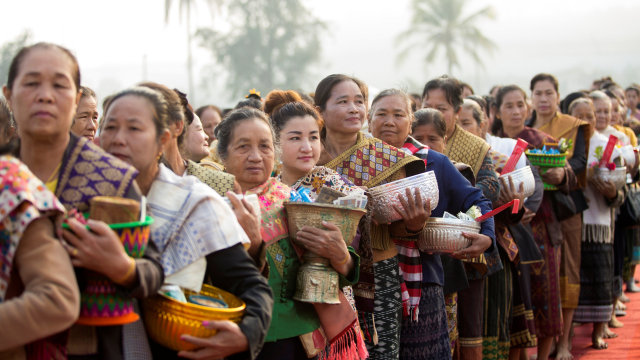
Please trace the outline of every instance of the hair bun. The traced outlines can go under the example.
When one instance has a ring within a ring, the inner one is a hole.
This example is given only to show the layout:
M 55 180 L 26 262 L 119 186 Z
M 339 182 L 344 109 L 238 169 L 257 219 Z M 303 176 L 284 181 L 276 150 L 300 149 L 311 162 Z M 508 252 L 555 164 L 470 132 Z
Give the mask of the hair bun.
M 279 109 L 283 106 L 288 103 L 297 102 L 302 102 L 301 96 L 296 92 L 292 90 L 272 90 L 266 97 L 265 101 L 264 112 L 271 116 Z

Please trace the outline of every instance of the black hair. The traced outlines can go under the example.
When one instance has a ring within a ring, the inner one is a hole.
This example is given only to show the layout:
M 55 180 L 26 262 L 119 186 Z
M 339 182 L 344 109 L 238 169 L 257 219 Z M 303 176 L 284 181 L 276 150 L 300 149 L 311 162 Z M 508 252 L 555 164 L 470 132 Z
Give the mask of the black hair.
M 459 80 L 454 78 L 444 75 L 438 78 L 434 79 L 427 82 L 423 90 L 422 97 L 423 99 L 427 96 L 429 91 L 438 89 L 442 90 L 445 94 L 447 101 L 454 109 L 457 112 L 462 104 L 463 101 L 462 96 L 462 85 Z

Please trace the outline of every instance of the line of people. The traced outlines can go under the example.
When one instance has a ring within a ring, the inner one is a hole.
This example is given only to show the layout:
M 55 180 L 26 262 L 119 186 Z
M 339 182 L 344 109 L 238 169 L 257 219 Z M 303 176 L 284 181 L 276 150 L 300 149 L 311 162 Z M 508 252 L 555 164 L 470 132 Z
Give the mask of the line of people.
M 81 82 L 79 63 L 70 51 L 56 44 L 40 43 L 22 49 L 12 61 L 0 106 L 0 173 L 2 177 L 0 218 L 0 324 L 0 358 L 139 359 L 180 357 L 198 359 L 242 358 L 257 359 L 520 359 L 528 357 L 526 349 L 537 347 L 537 359 L 570 359 L 573 323 L 594 323 L 593 346 L 602 350 L 620 322 L 615 316 L 624 306 L 623 282 L 629 291 L 637 291 L 632 275 L 640 256 L 634 184 L 619 188 L 612 182 L 593 176 L 611 134 L 618 139 L 610 163 L 627 169 L 629 185 L 637 179 L 638 162 L 636 131 L 640 129 L 637 87 L 624 90 L 607 78 L 596 85 L 598 90 L 572 93 L 560 102 L 557 79 L 551 74 L 538 74 L 530 81 L 531 99 L 518 85 L 498 86 L 492 96 L 475 96 L 470 86 L 446 75 L 427 82 L 421 95 L 414 96 L 397 89 L 383 90 L 370 100 L 367 84 L 353 76 L 334 74 L 323 78 L 311 95 L 289 90 L 271 90 L 264 99 L 254 90 L 236 108 L 223 111 L 211 104 L 194 110 L 184 93 L 155 82 L 141 83 L 106 97 L 100 118 L 96 94 Z M 155 295 L 163 284 L 178 284 L 186 288 L 210 284 L 234 294 L 247 304 L 241 322 L 207 320 L 202 325 L 219 332 L 210 339 L 184 334 L 181 339 L 195 345 L 197 350 L 176 352 L 148 338 L 143 321 L 117 326 L 76 325 L 84 269 L 103 274 L 136 302 L 136 312 L 144 313 L 144 299 Z M 307 226 L 290 235 L 284 206 L 294 190 L 307 189 L 314 200 L 325 187 L 346 194 L 366 194 L 369 188 L 433 170 L 438 184 L 439 200 L 434 209 L 418 190 L 407 188 L 394 208 L 403 218 L 390 224 L 379 223 L 370 210 L 360 222 L 352 247 L 336 225 L 325 221 L 322 228 Z M 150 243 L 142 258 L 129 258 L 118 238 L 104 222 L 89 220 L 88 228 L 74 219 L 67 220 L 70 230 L 61 230 L 60 219 L 67 210 L 85 211 L 94 196 L 116 196 L 139 200 L 144 196 L 153 219 Z M 446 254 L 421 251 L 416 244 L 429 218 L 465 212 L 475 206 L 482 215 L 517 198 L 520 204 L 513 213 L 503 212 L 481 223 L 479 233 L 462 233 L 471 246 Z M 304 303 L 293 298 L 304 251 L 320 255 L 339 275 L 339 304 Z M 532 150 L 565 138 L 570 143 L 565 166 L 538 171 L 523 154 L 514 168 L 532 167 L 536 189 L 525 198 L 524 186 L 501 174 L 519 139 L 524 139 Z M 246 200 L 247 194 L 258 196 L 259 212 Z

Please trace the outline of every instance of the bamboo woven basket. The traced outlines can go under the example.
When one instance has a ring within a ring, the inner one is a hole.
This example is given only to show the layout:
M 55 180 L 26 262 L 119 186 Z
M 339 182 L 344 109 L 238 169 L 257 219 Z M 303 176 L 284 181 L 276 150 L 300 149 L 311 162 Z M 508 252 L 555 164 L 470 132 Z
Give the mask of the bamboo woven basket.
M 331 222 L 341 230 L 343 238 L 348 245 L 350 245 L 356 234 L 360 219 L 366 214 L 366 209 L 346 207 L 338 205 L 317 203 L 293 202 L 286 202 L 285 206 L 287 213 L 289 232 L 290 236 L 295 239 L 297 233 L 303 226 L 309 226 L 322 229 L 322 221 Z
M 184 334 L 205 338 L 215 335 L 216 330 L 208 329 L 202 325 L 202 321 L 217 320 L 229 320 L 237 323 L 241 321 L 246 306 L 244 302 L 232 294 L 218 288 L 205 284 L 199 294 L 223 300 L 229 308 L 214 308 L 191 303 L 184 303 L 161 294 L 143 300 L 144 319 L 147 332 L 152 339 L 159 344 L 177 351 L 196 349 L 196 345 L 182 341 L 179 337 Z M 196 293 L 185 289 L 186 297 Z

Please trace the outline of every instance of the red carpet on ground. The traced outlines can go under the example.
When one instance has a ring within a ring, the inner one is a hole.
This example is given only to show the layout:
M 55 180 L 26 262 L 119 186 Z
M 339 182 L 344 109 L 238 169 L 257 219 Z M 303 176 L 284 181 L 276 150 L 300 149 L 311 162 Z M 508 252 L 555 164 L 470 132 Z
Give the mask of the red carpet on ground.
M 573 340 L 573 348 L 572 353 L 576 360 L 597 360 L 601 359 L 614 360 L 640 359 L 640 293 L 631 293 L 627 292 L 626 295 L 632 300 L 627 304 L 627 315 L 617 318 L 624 324 L 624 328 L 612 329 L 619 337 L 612 339 L 605 339 L 608 344 L 608 349 L 604 350 L 596 350 L 591 347 L 591 340 L 592 324 L 586 324 L 575 328 L 575 336 Z M 640 268 L 636 272 L 636 279 L 640 279 Z

